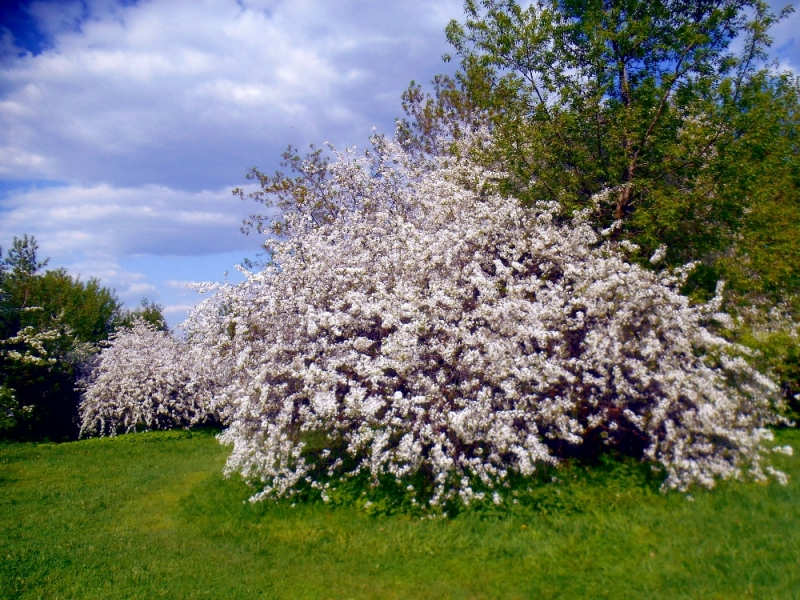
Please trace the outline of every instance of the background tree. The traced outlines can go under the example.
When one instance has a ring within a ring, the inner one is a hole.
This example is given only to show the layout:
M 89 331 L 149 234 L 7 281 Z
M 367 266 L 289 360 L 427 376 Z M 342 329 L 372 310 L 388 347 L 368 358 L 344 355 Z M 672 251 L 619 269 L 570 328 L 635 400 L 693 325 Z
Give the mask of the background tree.
M 590 205 L 599 194 L 606 200 L 596 207 L 595 222 L 604 228 L 618 221 L 617 237 L 634 240 L 643 247 L 643 259 L 665 244 L 667 264 L 701 259 L 711 271 L 698 275 L 695 285 L 713 293 L 718 260 L 750 251 L 750 275 L 767 276 L 763 289 L 782 290 L 797 284 L 796 261 L 783 260 L 781 274 L 774 272 L 774 255 L 755 241 L 769 236 L 775 210 L 783 216 L 781 253 L 791 251 L 786 221 L 796 228 L 798 211 L 795 168 L 798 91 L 794 78 L 762 69 L 769 41 L 768 28 L 792 10 L 789 6 L 776 17 L 761 0 L 685 1 L 602 0 L 537 2 L 525 8 L 513 0 L 465 1 L 466 21 L 449 23 L 446 34 L 462 63 L 455 79 L 440 78 L 434 81 L 434 97 L 426 96 L 413 83 L 403 98 L 410 119 L 400 124 L 408 143 L 424 150 L 438 150 L 430 140 L 442 129 L 458 134 L 458 123 L 482 121 L 491 127 L 495 143 L 488 159 L 506 172 L 505 192 L 529 201 L 555 199 L 568 211 Z M 732 40 L 743 38 L 743 51 L 737 56 L 730 51 Z
M 114 323 L 114 329 L 124 328 L 132 328 L 137 321 L 143 321 L 151 326 L 157 331 L 168 331 L 169 329 L 163 313 L 163 307 L 153 301 L 143 298 L 139 306 L 133 309 L 120 308 L 115 316 Z

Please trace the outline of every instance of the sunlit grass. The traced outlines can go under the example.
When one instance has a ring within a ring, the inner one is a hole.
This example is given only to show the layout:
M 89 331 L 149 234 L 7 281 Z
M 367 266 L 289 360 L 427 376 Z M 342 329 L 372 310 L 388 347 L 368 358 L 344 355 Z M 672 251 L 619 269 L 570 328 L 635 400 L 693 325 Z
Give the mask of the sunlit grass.
M 430 521 L 407 515 L 371 516 L 349 505 L 246 503 L 253 491 L 236 478 L 224 480 L 221 473 L 228 449 L 218 444 L 211 432 L 148 433 L 63 444 L 0 444 L 0 596 L 4 598 L 162 597 L 175 598 L 787 598 L 800 597 L 800 431 L 778 431 L 779 443 L 795 447 L 795 457 L 775 456 L 774 463 L 791 474 L 789 486 L 728 483 L 711 492 L 695 491 L 691 502 L 682 494 L 663 495 L 646 466 L 611 460 L 589 468 L 573 465 L 556 473 L 557 481 L 519 487 L 519 503 L 508 510 L 469 510 L 451 519 Z

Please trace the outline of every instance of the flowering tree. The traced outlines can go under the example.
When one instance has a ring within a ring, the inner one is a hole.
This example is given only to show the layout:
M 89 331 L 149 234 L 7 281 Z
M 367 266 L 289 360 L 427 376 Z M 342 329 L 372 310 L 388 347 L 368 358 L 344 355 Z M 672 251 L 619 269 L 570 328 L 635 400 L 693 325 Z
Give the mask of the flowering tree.
M 510 475 L 527 476 L 587 443 L 617 445 L 665 467 L 664 489 L 712 486 L 718 478 L 784 476 L 764 463 L 769 425 L 779 422 L 776 386 L 748 364 L 746 350 L 715 335 L 709 325 L 729 318 L 719 311 L 720 296 L 708 304 L 693 305 L 676 290 L 690 268 L 657 274 L 632 263 L 625 254 L 637 252 L 636 245 L 605 240 L 612 230 L 596 233 L 583 213 L 565 223 L 555 203 L 527 208 L 494 192 L 497 176 L 463 158 L 409 155 L 396 143 L 375 136 L 372 151 L 358 157 L 352 149 L 323 164 L 314 153 L 305 169 L 315 174 L 312 186 L 296 180 L 297 202 L 282 198 L 284 212 L 270 229 L 283 235 L 266 243 L 272 262 L 241 284 L 209 286 L 217 292 L 196 309 L 185 324 L 186 343 L 141 322 L 115 336 L 87 383 L 81 410 L 84 433 L 191 425 L 213 417 L 228 425 L 221 438 L 234 446 L 226 468 L 262 485 L 253 499 L 290 496 L 314 488 L 326 500 L 331 483 L 342 477 L 365 476 L 377 483 L 388 478 L 407 485 L 426 507 L 490 496 L 497 502 Z M 425 482 L 414 491 L 411 480 Z
M 170 334 L 143 320 L 137 320 L 128 328 L 120 329 L 102 352 L 98 364 L 83 383 L 85 390 L 80 407 L 81 435 L 89 433 L 114 434 L 119 430 L 134 431 L 139 427 L 155 429 L 190 426 L 214 420 L 211 401 L 216 379 L 214 365 L 205 365 L 196 359 L 196 350 Z
M 541 464 L 552 464 L 589 439 L 633 449 L 666 469 L 664 488 L 712 487 L 717 478 L 765 477 L 763 441 L 772 437 L 766 426 L 777 422 L 775 384 L 747 365 L 744 350 L 711 333 L 710 322 L 727 318 L 718 312 L 719 300 L 694 306 L 675 289 L 687 271 L 658 275 L 631 263 L 623 253 L 637 248 L 605 241 L 580 215 L 570 222 L 559 221 L 555 203 L 526 208 L 493 192 L 494 175 L 462 159 L 410 157 L 395 143 L 376 136 L 373 151 L 360 158 L 352 150 L 337 154 L 314 185 L 302 188 L 303 205 L 284 204 L 279 228 L 285 237 L 267 244 L 273 262 L 238 286 L 223 286 L 193 313 L 186 325 L 190 343 L 206 356 L 201 362 L 227 364 L 215 402 L 224 409 L 228 427 L 221 437 L 234 447 L 225 469 L 263 483 L 255 498 L 291 496 L 301 489 L 316 488 L 324 498 L 336 477 L 366 474 L 376 482 L 389 476 L 404 484 L 420 474 L 431 484 L 416 499 L 429 505 L 497 494 L 511 473 L 529 475 Z M 325 206 L 324 220 L 302 207 Z

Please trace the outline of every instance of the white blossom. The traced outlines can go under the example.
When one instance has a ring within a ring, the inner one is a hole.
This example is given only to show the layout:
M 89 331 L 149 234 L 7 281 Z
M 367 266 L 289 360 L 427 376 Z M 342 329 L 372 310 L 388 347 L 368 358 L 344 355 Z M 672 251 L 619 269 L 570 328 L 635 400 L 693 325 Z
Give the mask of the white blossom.
M 667 245 L 660 245 L 649 259 L 651 264 L 656 265 L 660 263 L 666 255 L 667 249 Z
M 120 429 L 133 432 L 139 427 L 154 429 L 196 425 L 216 418 L 210 398 L 215 388 L 214 382 L 220 378 L 214 367 L 198 359 L 196 349 L 164 331 L 158 331 L 148 323 L 138 319 L 131 328 L 118 331 L 101 354 L 99 362 L 83 385 L 85 389 L 80 406 L 81 435 L 97 432 L 114 435 Z

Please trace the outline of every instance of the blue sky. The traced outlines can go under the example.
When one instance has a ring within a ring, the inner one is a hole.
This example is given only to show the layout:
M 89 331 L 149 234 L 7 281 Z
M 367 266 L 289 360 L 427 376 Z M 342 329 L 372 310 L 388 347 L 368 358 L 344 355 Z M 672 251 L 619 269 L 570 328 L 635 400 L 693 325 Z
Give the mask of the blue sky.
M 304 147 L 313 142 L 364 146 L 372 127 L 389 134 L 401 113 L 400 95 L 412 79 L 426 83 L 435 75 L 455 68 L 439 59 L 448 49 L 442 32 L 449 19 L 461 17 L 462 0 L 51 0 L 11 2 L 0 0 L 0 246 L 7 248 L 13 235 L 34 234 L 52 266 L 64 266 L 74 275 L 98 277 L 132 307 L 145 296 L 164 305 L 169 322 L 177 325 L 200 298 L 185 286 L 187 282 L 239 277 L 232 266 L 257 253 L 260 239 L 239 233 L 239 221 L 256 207 L 234 199 L 229 190 L 246 183 L 244 173 L 250 165 L 272 172 L 287 144 Z M 783 68 L 800 67 L 800 50 L 793 40 L 800 18 L 797 12 L 773 30 L 775 55 Z

